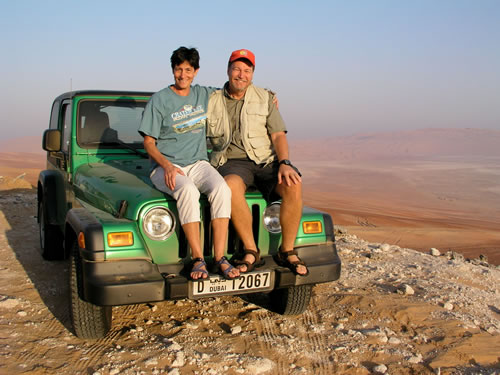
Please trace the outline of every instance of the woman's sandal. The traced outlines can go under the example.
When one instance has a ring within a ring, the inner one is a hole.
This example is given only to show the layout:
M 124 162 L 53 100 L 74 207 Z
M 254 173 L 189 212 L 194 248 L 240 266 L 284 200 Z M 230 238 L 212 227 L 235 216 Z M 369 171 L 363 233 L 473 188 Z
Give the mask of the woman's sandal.
M 260 256 L 260 249 L 255 250 L 245 249 L 242 257 L 241 258 L 234 261 L 238 268 L 242 273 L 250 272 L 255 268 L 260 266 L 264 264 Z M 244 260 L 244 256 L 248 254 L 254 256 L 254 260 L 255 261 L 251 262 Z M 243 272 L 239 266 L 243 265 L 247 267 L 248 268 L 244 271 Z
M 284 252 L 280 249 L 274 257 L 275 262 L 279 265 L 283 267 L 289 268 L 293 273 L 299 276 L 306 276 L 309 274 L 309 270 L 306 265 L 298 256 L 297 252 L 294 250 L 286 251 Z M 302 266 L 306 267 L 306 273 L 302 274 L 298 273 L 297 270 L 298 266 Z M 293 256 L 293 255 L 297 256 L 298 260 L 292 262 L 288 260 L 289 256 Z
M 235 267 L 231 265 L 225 256 L 222 256 L 220 260 L 215 262 L 215 264 L 217 268 L 217 272 L 226 279 L 229 280 L 235 279 L 239 277 L 239 276 L 230 277 L 229 273 L 236 268 Z M 229 266 L 224 270 L 223 271 L 221 267 L 222 263 Z
M 202 258 L 194 258 L 192 261 L 193 267 L 190 273 L 190 276 L 192 280 L 197 280 L 204 279 L 208 278 L 209 273 L 206 269 L 207 265 L 204 259 Z M 200 277 L 196 279 L 192 277 L 192 274 L 196 272 L 200 272 L 208 277 L 203 277 L 203 275 Z M 199 264 L 195 266 L 195 262 L 199 262 Z M 205 269 L 201 268 L 205 266 Z

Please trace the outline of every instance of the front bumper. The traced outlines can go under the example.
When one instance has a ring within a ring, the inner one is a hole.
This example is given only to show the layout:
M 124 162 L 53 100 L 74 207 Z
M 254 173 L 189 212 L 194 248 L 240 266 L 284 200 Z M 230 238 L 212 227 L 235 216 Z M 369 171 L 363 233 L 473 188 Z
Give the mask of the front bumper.
M 86 301 L 99 306 L 108 306 L 123 305 L 189 298 L 189 293 L 191 281 L 183 274 L 184 264 L 164 266 L 156 265 L 147 260 L 128 260 L 96 261 L 82 258 L 83 297 Z M 341 268 L 341 262 L 336 251 L 335 244 L 331 242 L 326 244 L 297 248 L 298 253 L 309 269 L 309 275 L 304 277 L 293 274 L 289 269 L 278 266 L 270 255 L 263 257 L 265 264 L 259 270 L 267 269 L 274 272 L 274 290 L 294 286 L 323 283 L 337 280 L 340 276 Z

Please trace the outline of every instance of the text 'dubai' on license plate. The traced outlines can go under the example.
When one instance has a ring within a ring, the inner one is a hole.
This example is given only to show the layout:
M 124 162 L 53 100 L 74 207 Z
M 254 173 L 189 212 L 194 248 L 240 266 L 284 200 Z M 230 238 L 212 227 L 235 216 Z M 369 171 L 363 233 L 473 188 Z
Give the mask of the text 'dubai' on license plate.
M 228 280 L 220 277 L 201 280 L 197 280 L 192 283 L 193 289 L 193 296 L 202 296 L 214 294 L 219 294 L 233 292 L 239 292 L 256 291 L 269 288 L 271 284 L 271 274 L 268 270 L 267 272 L 255 272 L 242 274 L 239 278 Z

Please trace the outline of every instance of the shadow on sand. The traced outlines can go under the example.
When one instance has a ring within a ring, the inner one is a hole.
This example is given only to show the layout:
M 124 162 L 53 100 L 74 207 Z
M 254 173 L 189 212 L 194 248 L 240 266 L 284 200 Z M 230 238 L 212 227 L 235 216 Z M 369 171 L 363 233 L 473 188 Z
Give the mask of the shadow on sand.
M 71 327 L 69 313 L 69 296 L 68 279 L 69 261 L 47 261 L 42 258 L 40 250 L 38 225 L 36 216 L 37 210 L 36 189 L 14 189 L 12 190 L 0 191 L 0 206 L 9 225 L 5 233 L 7 240 L 17 259 L 25 271 L 27 276 L 32 282 L 42 301 L 58 321 L 71 332 Z

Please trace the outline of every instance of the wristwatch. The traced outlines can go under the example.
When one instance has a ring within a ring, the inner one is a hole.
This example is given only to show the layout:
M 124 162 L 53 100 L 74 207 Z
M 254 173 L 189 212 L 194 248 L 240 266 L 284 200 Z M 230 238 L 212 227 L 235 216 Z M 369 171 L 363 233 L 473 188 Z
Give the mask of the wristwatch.
M 294 169 L 299 176 L 302 177 L 302 175 L 298 169 L 287 159 L 282 159 L 284 160 L 279 161 L 279 165 L 283 165 L 282 164 L 289 166 Z

